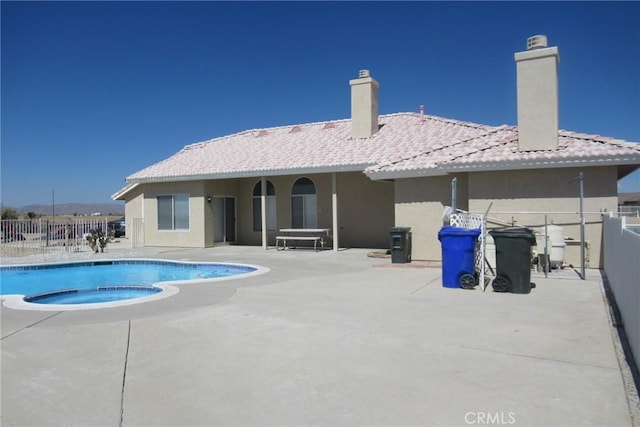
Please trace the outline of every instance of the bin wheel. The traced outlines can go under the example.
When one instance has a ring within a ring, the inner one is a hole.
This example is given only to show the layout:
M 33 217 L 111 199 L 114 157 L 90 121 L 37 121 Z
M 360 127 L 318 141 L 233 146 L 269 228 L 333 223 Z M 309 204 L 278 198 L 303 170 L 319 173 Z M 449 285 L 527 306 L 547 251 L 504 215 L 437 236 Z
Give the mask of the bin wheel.
M 460 278 L 460 287 L 464 289 L 473 289 L 476 285 L 476 280 L 474 276 L 470 274 L 463 274 Z
M 508 290 L 508 282 L 506 278 L 505 277 L 497 276 L 493 281 L 492 285 L 494 292 L 507 292 Z

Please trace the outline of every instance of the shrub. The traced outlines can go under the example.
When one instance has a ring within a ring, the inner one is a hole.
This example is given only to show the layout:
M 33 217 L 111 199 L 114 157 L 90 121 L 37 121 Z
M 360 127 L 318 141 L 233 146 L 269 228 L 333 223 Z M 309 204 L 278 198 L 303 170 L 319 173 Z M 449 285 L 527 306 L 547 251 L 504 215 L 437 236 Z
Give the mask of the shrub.
M 20 217 L 19 216 L 16 210 L 12 208 L 3 208 L 1 212 L 1 219 L 17 219 Z
M 86 238 L 88 243 L 90 247 L 94 252 L 94 253 L 103 252 L 105 248 L 110 240 L 110 236 L 106 234 L 100 229 L 94 229 L 89 231 L 89 233 Z

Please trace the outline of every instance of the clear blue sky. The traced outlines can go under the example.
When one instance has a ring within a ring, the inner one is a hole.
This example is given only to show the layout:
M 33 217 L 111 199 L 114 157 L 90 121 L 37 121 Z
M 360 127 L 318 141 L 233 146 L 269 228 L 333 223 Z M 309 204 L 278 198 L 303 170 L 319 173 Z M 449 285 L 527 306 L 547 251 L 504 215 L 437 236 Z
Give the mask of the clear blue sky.
M 640 142 L 640 2 L 493 2 L 369 2 L 327 3 L 303 2 L 265 3 L 235 2 L 1 2 L 1 169 L 2 205 L 18 207 L 33 203 L 50 203 L 53 189 L 57 202 L 108 202 L 112 194 L 124 186 L 126 176 L 178 152 L 184 145 L 248 129 L 347 118 L 350 114 L 350 81 L 360 69 L 368 69 L 380 83 L 380 113 L 415 111 L 424 103 L 428 114 L 492 125 L 517 124 L 514 52 L 524 50 L 527 36 L 546 33 L 550 44 L 560 49 L 560 128 Z M 620 191 L 640 191 L 640 172 L 620 182 Z

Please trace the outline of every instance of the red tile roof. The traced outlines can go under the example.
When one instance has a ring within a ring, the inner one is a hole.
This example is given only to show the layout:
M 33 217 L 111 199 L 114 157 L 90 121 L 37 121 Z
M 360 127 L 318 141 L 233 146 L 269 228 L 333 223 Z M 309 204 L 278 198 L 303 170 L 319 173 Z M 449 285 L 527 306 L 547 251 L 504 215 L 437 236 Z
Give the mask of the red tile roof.
M 517 145 L 517 128 L 508 126 L 496 127 L 413 113 L 399 113 L 379 116 L 380 130 L 370 138 L 351 139 L 350 119 L 250 130 L 186 146 L 176 154 L 127 177 L 128 183 L 227 178 L 323 172 L 364 171 L 373 179 L 427 175 L 439 175 L 458 170 L 522 169 L 541 167 L 558 167 L 589 163 L 600 164 L 640 164 L 640 145 L 610 138 L 564 131 L 559 131 L 559 146 L 557 150 L 520 152 Z

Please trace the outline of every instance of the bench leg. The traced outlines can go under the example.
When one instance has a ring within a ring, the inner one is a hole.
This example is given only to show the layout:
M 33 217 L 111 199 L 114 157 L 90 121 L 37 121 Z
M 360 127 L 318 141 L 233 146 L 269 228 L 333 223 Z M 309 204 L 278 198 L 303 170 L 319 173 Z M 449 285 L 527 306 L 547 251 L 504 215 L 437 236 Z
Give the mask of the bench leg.
M 308 241 L 313 240 L 314 246 L 314 251 L 318 251 L 319 249 L 324 249 L 324 240 L 321 238 L 310 238 L 305 236 L 305 238 L 301 239 L 292 238 L 290 239 L 276 239 L 275 245 L 277 250 L 296 249 L 298 245 L 288 245 L 288 240 L 296 241 L 297 240 L 303 240 Z M 280 241 L 282 241 L 283 245 L 280 249 Z M 318 242 L 320 242 L 320 248 L 318 246 Z

